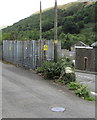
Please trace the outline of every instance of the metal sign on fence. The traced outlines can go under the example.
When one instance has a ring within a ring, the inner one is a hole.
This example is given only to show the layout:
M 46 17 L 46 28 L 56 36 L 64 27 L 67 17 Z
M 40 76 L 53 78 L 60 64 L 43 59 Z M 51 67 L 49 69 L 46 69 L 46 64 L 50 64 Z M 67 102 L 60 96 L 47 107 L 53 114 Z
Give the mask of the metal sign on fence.
M 48 45 L 44 45 L 44 51 L 47 51 L 48 49 Z
M 34 69 L 38 66 L 39 66 L 44 63 L 45 60 L 54 60 L 54 41 L 52 40 L 45 40 L 45 44 L 42 40 L 41 42 L 39 41 L 31 40 L 33 41 L 16 41 L 4 40 L 3 43 L 3 60 L 13 63 L 17 65 L 27 67 L 33 69 Z M 61 57 L 61 43 L 59 40 L 57 44 L 58 53 L 58 57 Z M 44 48 L 42 49 L 40 49 L 40 48 L 41 45 L 41 48 Z

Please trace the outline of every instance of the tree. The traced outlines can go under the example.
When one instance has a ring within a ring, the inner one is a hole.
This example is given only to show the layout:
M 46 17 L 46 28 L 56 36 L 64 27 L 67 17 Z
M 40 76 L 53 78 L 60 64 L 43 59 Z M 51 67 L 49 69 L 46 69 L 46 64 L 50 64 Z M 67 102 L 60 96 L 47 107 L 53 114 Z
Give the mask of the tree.
M 93 32 L 97 32 L 97 23 L 96 23 L 93 28 Z
M 80 21 L 79 23 L 78 21 L 78 25 L 80 29 L 84 28 L 84 21 Z
M 71 21 L 66 21 L 63 26 L 63 30 L 65 34 L 66 32 L 66 34 L 69 33 L 73 34 L 76 33 L 76 34 L 80 33 L 80 31 L 79 26 L 75 23 Z

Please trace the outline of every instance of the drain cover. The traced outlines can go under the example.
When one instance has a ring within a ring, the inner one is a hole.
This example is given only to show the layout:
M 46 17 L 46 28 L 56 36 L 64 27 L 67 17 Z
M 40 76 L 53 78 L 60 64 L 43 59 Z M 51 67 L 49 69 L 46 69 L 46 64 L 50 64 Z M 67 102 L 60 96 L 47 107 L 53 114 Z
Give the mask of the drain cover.
M 64 112 L 65 110 L 65 108 L 59 107 L 55 107 L 50 109 L 54 112 Z

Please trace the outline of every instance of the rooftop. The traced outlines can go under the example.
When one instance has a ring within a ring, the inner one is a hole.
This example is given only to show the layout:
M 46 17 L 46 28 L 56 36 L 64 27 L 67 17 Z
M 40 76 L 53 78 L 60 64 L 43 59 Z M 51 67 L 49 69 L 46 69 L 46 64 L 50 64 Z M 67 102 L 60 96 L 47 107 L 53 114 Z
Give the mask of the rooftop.
M 97 47 L 97 42 L 96 42 L 91 45 L 93 47 Z

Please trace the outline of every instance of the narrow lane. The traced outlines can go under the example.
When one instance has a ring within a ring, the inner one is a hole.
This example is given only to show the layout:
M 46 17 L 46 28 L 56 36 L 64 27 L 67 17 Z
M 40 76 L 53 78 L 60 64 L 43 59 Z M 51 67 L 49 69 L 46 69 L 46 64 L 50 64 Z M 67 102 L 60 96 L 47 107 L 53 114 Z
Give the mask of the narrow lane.
M 3 118 L 94 118 L 95 116 L 95 102 L 91 102 L 83 100 L 80 98 L 79 98 L 70 92 L 64 87 L 64 90 L 63 90 L 59 87 L 51 82 L 47 80 L 45 80 L 36 74 L 32 71 L 26 70 L 22 68 L 18 68 L 12 65 L 4 64 L 3 63 L 2 74 L 2 83 L 3 81 L 2 88 L 2 101 L 3 99 L 2 110 Z M 62 107 L 66 108 L 66 111 L 62 112 L 52 112 L 51 109 L 53 107 Z
M 88 86 L 90 90 L 91 91 L 95 92 L 95 80 L 97 77 L 97 75 L 86 73 L 76 72 L 77 81 Z

